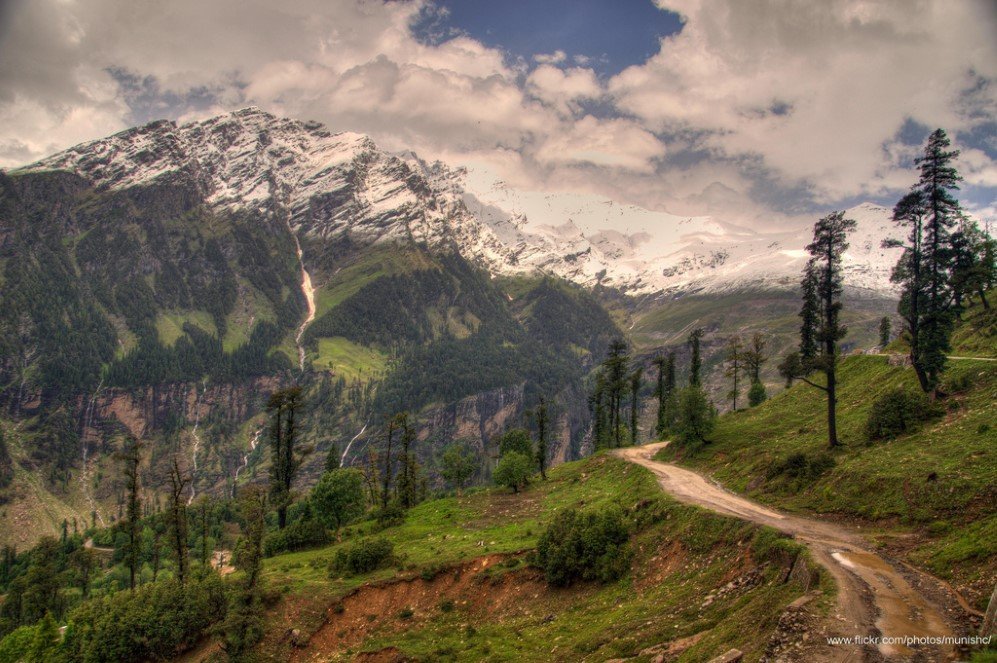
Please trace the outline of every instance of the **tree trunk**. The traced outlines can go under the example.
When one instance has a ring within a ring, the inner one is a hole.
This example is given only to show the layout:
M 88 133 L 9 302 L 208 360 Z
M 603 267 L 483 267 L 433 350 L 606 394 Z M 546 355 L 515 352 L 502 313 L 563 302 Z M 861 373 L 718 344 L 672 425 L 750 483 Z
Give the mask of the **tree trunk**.
M 828 421 L 828 427 L 829 447 L 833 449 L 839 445 L 836 429 L 836 377 L 834 369 L 827 372 Z

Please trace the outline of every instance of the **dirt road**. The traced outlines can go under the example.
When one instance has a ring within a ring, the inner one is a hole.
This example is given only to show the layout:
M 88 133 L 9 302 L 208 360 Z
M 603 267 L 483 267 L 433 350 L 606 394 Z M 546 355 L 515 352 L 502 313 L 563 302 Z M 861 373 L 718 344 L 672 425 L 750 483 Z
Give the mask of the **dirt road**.
M 679 501 L 707 508 L 713 511 L 775 528 L 794 537 L 808 546 L 814 559 L 830 572 L 838 584 L 837 622 L 831 631 L 846 636 L 881 636 L 884 640 L 888 638 L 953 636 L 942 610 L 913 586 L 899 569 L 878 554 L 858 535 L 842 526 L 778 512 L 727 491 L 695 472 L 670 464 L 652 460 L 653 454 L 668 443 L 664 442 L 644 446 L 619 449 L 616 454 L 627 460 L 645 467 L 655 474 L 662 488 Z M 889 660 L 951 660 L 955 655 L 953 648 L 929 646 L 879 643 L 879 655 Z M 856 661 L 876 655 L 855 645 L 826 646 L 821 658 L 825 660 Z

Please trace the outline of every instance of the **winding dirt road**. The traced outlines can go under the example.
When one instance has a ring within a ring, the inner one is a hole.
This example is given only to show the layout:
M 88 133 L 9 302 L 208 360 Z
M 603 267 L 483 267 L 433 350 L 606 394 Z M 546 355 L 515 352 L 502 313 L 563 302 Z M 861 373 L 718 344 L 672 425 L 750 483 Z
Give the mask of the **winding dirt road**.
M 697 473 L 671 464 L 652 460 L 653 455 L 668 442 L 617 450 L 616 454 L 655 473 L 661 488 L 679 501 L 774 528 L 794 537 L 808 546 L 814 559 L 834 577 L 838 587 L 837 623 L 832 625 L 830 631 L 844 636 L 882 636 L 882 639 L 912 637 L 950 637 L 954 635 L 940 608 L 911 584 L 900 570 L 873 550 L 860 536 L 841 526 L 779 512 L 724 490 Z M 922 645 L 887 644 L 880 642 L 878 650 L 851 645 L 828 645 L 822 653 L 821 660 L 854 661 L 869 659 L 946 661 L 955 658 L 954 648 Z

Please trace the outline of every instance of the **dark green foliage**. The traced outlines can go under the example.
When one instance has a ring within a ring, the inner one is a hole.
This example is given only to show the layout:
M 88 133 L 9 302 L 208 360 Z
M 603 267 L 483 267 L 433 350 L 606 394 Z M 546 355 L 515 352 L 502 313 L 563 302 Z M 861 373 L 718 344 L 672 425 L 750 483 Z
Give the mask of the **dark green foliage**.
M 751 384 L 748 393 L 749 406 L 754 407 L 759 405 L 765 401 L 767 397 L 765 386 L 762 382 L 756 381 Z
M 898 387 L 875 399 L 866 424 L 866 434 L 869 440 L 891 439 L 917 430 L 921 423 L 939 415 L 939 408 L 929 401 L 925 394 L 912 392 Z
M 844 212 L 834 212 L 820 219 L 814 226 L 813 241 L 805 248 L 811 255 L 804 272 L 802 283 L 804 295 L 801 313 L 804 323 L 801 333 L 800 353 L 802 368 L 800 377 L 808 384 L 825 392 L 827 399 L 828 443 L 832 448 L 838 445 L 836 408 L 837 404 L 837 366 L 839 359 L 839 343 L 846 336 L 847 328 L 840 323 L 842 286 L 841 259 L 848 247 L 847 234 L 857 226 L 854 220 L 844 218 Z M 825 385 L 813 383 L 803 375 L 814 370 L 823 371 L 825 378 Z M 811 349 L 808 345 L 811 334 L 817 342 L 814 356 L 808 357 Z
M 538 404 L 534 414 L 535 416 L 538 443 L 536 452 L 537 466 L 543 480 L 547 480 L 546 470 L 547 466 L 548 446 L 549 448 L 548 439 L 550 434 L 548 421 L 549 417 L 546 399 L 541 395 Z
M 628 545 L 629 533 L 621 513 L 615 510 L 582 513 L 570 508 L 558 513 L 552 522 L 539 538 L 532 562 L 542 570 L 548 583 L 557 586 L 566 586 L 581 580 L 596 580 L 604 583 L 613 582 L 627 573 L 632 555 Z
M 85 602 L 71 612 L 63 646 L 69 659 L 99 662 L 120 662 L 170 659 L 193 647 L 211 626 L 225 616 L 226 606 L 223 584 L 217 575 L 210 574 L 201 579 L 182 584 L 173 579 L 141 585 L 133 592 L 119 592 L 103 598 Z
M 514 428 L 505 431 L 499 439 L 499 451 L 500 457 L 511 452 L 515 452 L 531 458 L 534 452 L 532 440 L 528 430 L 521 428 Z
M 2 428 L 0 428 L 0 490 L 6 488 L 12 481 L 14 474 L 14 463 L 9 453 L 4 437 Z M 0 495 L 0 505 L 6 500 Z
M 716 420 L 716 411 L 703 390 L 695 386 L 691 386 L 679 391 L 677 401 L 677 414 L 674 429 L 678 442 L 684 446 L 691 448 L 695 448 L 708 442 L 708 437 L 714 429 Z
M 240 498 L 240 511 L 245 524 L 244 534 L 236 547 L 234 559 L 236 565 L 244 574 L 230 593 L 228 613 L 221 629 L 224 635 L 223 647 L 230 660 L 239 661 L 263 637 L 263 592 L 262 565 L 264 536 L 266 528 L 265 519 L 267 508 L 267 492 L 260 486 L 249 486 L 242 491 Z
M 772 480 L 782 476 L 791 480 L 796 488 L 817 480 L 824 474 L 834 468 L 836 463 L 833 457 L 825 451 L 812 455 L 797 452 L 789 455 L 782 461 L 773 465 L 768 471 L 768 479 Z
M 264 541 L 264 554 L 269 557 L 285 552 L 294 551 L 324 545 L 329 542 L 329 534 L 323 522 L 314 518 L 306 518 L 290 524 L 284 528 L 267 534 Z
M 5 305 L 0 308 L 0 387 L 17 412 L 29 387 L 40 387 L 46 401 L 65 401 L 79 394 L 92 393 L 104 373 L 104 384 L 131 388 L 150 384 L 197 380 L 205 376 L 226 380 L 271 373 L 286 367 L 286 360 L 269 353 L 300 316 L 302 303 L 295 270 L 283 256 L 294 255 L 287 232 L 273 232 L 272 221 L 247 214 L 217 219 L 202 207 L 194 185 L 183 180 L 131 190 L 95 193 L 79 179 L 64 172 L 5 176 L 0 184 L 0 234 L 7 235 L 0 291 Z M 250 282 L 269 304 L 281 326 L 261 321 L 252 329 L 250 341 L 231 354 L 221 351 L 227 316 L 235 307 L 240 276 Z M 184 335 L 173 346 L 162 346 L 156 331 L 156 318 L 163 310 L 184 310 L 205 309 L 212 315 L 217 336 L 185 324 Z M 137 338 L 137 345 L 117 360 L 117 324 L 122 324 Z M 222 232 L 206 237 L 208 227 Z
M 631 429 L 636 429 L 633 425 L 634 410 L 639 394 L 633 391 L 634 382 L 631 370 L 631 358 L 626 342 L 621 339 L 616 339 L 610 343 L 606 358 L 596 372 L 594 388 L 589 398 L 589 405 L 593 418 L 593 435 L 596 448 L 617 448 L 624 445 L 624 434 L 628 429 L 623 420 L 623 407 L 625 398 L 629 395 L 631 402 Z M 639 392 L 640 377 L 635 381 Z M 630 438 L 636 430 L 630 430 Z
M 271 418 L 269 440 L 271 459 L 270 502 L 276 509 L 278 517 L 278 529 L 284 529 L 287 524 L 287 511 L 292 499 L 291 488 L 295 477 L 310 449 L 299 447 L 301 395 L 303 390 L 299 387 L 292 387 L 272 393 L 267 404 L 267 411 Z
M 479 467 L 479 462 L 470 446 L 461 439 L 451 443 L 444 449 L 441 459 L 441 474 L 444 480 L 460 493 L 477 471 Z
M 360 540 L 344 548 L 338 550 L 330 568 L 331 573 L 350 575 L 358 575 L 371 572 L 391 563 L 393 556 L 393 544 L 385 538 L 369 538 Z
M 67 600 L 63 590 L 62 574 L 64 562 L 64 548 L 54 537 L 43 537 L 35 548 L 29 552 L 27 569 L 10 582 L 4 601 L 0 606 L 0 633 L 6 633 L 19 626 L 36 623 L 49 613 L 59 620 L 64 615 L 67 605 Z
M 65 486 L 69 479 L 78 455 L 79 439 L 75 423 L 66 406 L 47 410 L 36 426 L 29 429 L 33 434 L 31 453 L 32 460 L 47 468 L 46 479 L 52 484 Z
M 317 518 L 327 526 L 336 530 L 360 517 L 365 509 L 364 479 L 361 471 L 354 468 L 340 468 L 325 472 L 312 490 L 310 497 L 312 508 Z
M 674 423 L 675 413 L 675 353 L 671 352 L 666 356 L 658 356 L 652 361 L 657 368 L 657 379 L 655 391 L 655 397 L 657 401 L 657 412 L 655 432 L 658 439 L 663 439 L 666 433 Z
M 922 156 L 915 161 L 920 170 L 920 180 L 894 207 L 894 221 L 906 229 L 908 234 L 903 253 L 892 275 L 893 281 L 901 285 L 901 298 L 898 309 L 904 321 L 911 348 L 911 358 L 921 386 L 926 393 L 937 394 L 941 374 L 945 369 L 954 321 L 961 307 L 962 296 L 969 287 L 981 292 L 985 281 L 992 281 L 992 271 L 979 282 L 974 273 L 975 255 L 985 264 L 988 251 L 992 262 L 992 248 L 967 226 L 953 236 L 953 228 L 964 216 L 959 203 L 953 195 L 962 179 L 951 163 L 960 153 L 949 149 L 951 144 L 943 129 L 937 129 L 929 137 Z
M 510 451 L 502 455 L 493 473 L 493 480 L 497 485 L 510 488 L 516 493 L 527 485 L 533 470 L 533 465 L 531 457 L 516 451 Z
M 706 332 L 701 328 L 696 328 L 690 334 L 687 341 L 691 354 L 690 364 L 689 385 L 695 387 L 701 386 L 701 370 L 702 366 L 701 353 L 701 341 Z
M 377 524 L 379 528 L 383 529 L 404 524 L 406 515 L 405 510 L 398 505 L 389 503 L 388 505 L 375 509 L 371 515 Z
M 879 331 L 879 347 L 884 348 L 889 344 L 891 333 L 891 322 L 889 316 L 885 316 L 880 320 Z

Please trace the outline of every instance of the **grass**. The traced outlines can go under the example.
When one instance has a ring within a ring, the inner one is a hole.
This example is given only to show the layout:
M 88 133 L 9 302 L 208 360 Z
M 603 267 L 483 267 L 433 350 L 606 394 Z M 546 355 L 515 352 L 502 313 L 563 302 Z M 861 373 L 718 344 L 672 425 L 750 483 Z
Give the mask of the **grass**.
M 349 383 L 356 381 L 367 381 L 383 375 L 388 366 L 388 357 L 379 351 L 354 343 L 343 337 L 318 338 L 318 351 L 312 360 L 312 366 L 318 370 L 326 370 L 344 378 Z
M 664 459 L 675 459 L 708 473 L 729 488 L 787 510 L 808 513 L 831 513 L 870 524 L 885 535 L 884 542 L 898 543 L 897 534 L 908 540 L 910 558 L 937 574 L 960 582 L 989 596 L 997 566 L 997 514 L 992 506 L 997 495 L 997 425 L 993 405 L 997 400 L 997 363 L 952 359 L 945 375 L 945 387 L 951 394 L 943 403 L 946 413 L 915 432 L 890 441 L 868 442 L 863 430 L 874 400 L 893 388 L 919 389 L 910 367 L 890 366 L 886 356 L 849 356 L 840 363 L 838 427 L 842 447 L 831 452 L 836 465 L 819 478 L 800 481 L 773 470 L 791 454 L 804 453 L 809 459 L 827 450 L 825 394 L 801 382 L 758 407 L 721 416 L 710 443 L 691 455 L 668 447 L 659 454 Z M 970 310 L 955 336 L 953 354 L 968 354 L 967 346 L 994 357 L 993 316 L 976 309 Z
M 438 266 L 429 255 L 418 249 L 393 246 L 374 249 L 366 253 L 359 261 L 336 270 L 315 290 L 316 320 L 334 308 L 368 284 L 383 276 L 402 274 L 421 269 L 431 269 Z
M 183 311 L 166 311 L 158 314 L 156 320 L 156 327 L 159 339 L 162 344 L 169 346 L 173 345 L 184 334 L 183 327 L 187 322 L 212 335 L 217 334 L 214 322 L 209 312 L 197 310 L 185 310 Z
M 783 607 L 805 591 L 798 584 L 781 582 L 785 571 L 776 561 L 786 550 L 798 555 L 803 548 L 772 531 L 677 503 L 663 495 L 649 471 L 610 456 L 601 455 L 555 468 L 546 482 L 536 481 L 522 494 L 484 488 L 464 496 L 430 500 L 410 510 L 404 524 L 376 533 L 389 539 L 401 556 L 396 566 L 359 577 L 330 578 L 327 568 L 338 547 L 374 531 L 372 522 L 353 526 L 342 542 L 325 548 L 282 555 L 266 561 L 267 581 L 288 591 L 285 607 L 272 614 L 275 629 L 297 628 L 311 634 L 324 623 L 325 608 L 360 585 L 404 577 L 433 578 L 443 568 L 493 553 L 516 553 L 533 548 L 546 523 L 561 509 L 617 507 L 642 521 L 632 542 L 635 554 L 631 576 L 610 585 L 587 583 L 567 589 L 548 588 L 523 562 L 497 565 L 482 575 L 480 588 L 470 595 L 429 597 L 424 606 L 398 603 L 377 616 L 368 637 L 359 645 L 362 651 L 376 651 L 391 645 L 416 660 L 599 660 L 638 653 L 642 648 L 703 632 L 703 638 L 683 655 L 683 660 L 706 660 L 736 645 L 748 653 L 748 661 L 758 659 Z M 760 563 L 763 569 L 757 585 L 704 604 L 705 596 Z M 356 651 L 321 652 L 331 660 L 351 660 Z M 514 599 L 502 599 L 503 592 L 519 592 Z M 283 644 L 268 639 L 274 654 Z M 294 615 L 290 625 L 276 615 Z M 737 627 L 752 622 L 752 630 Z M 450 599 L 446 611 L 438 606 Z

